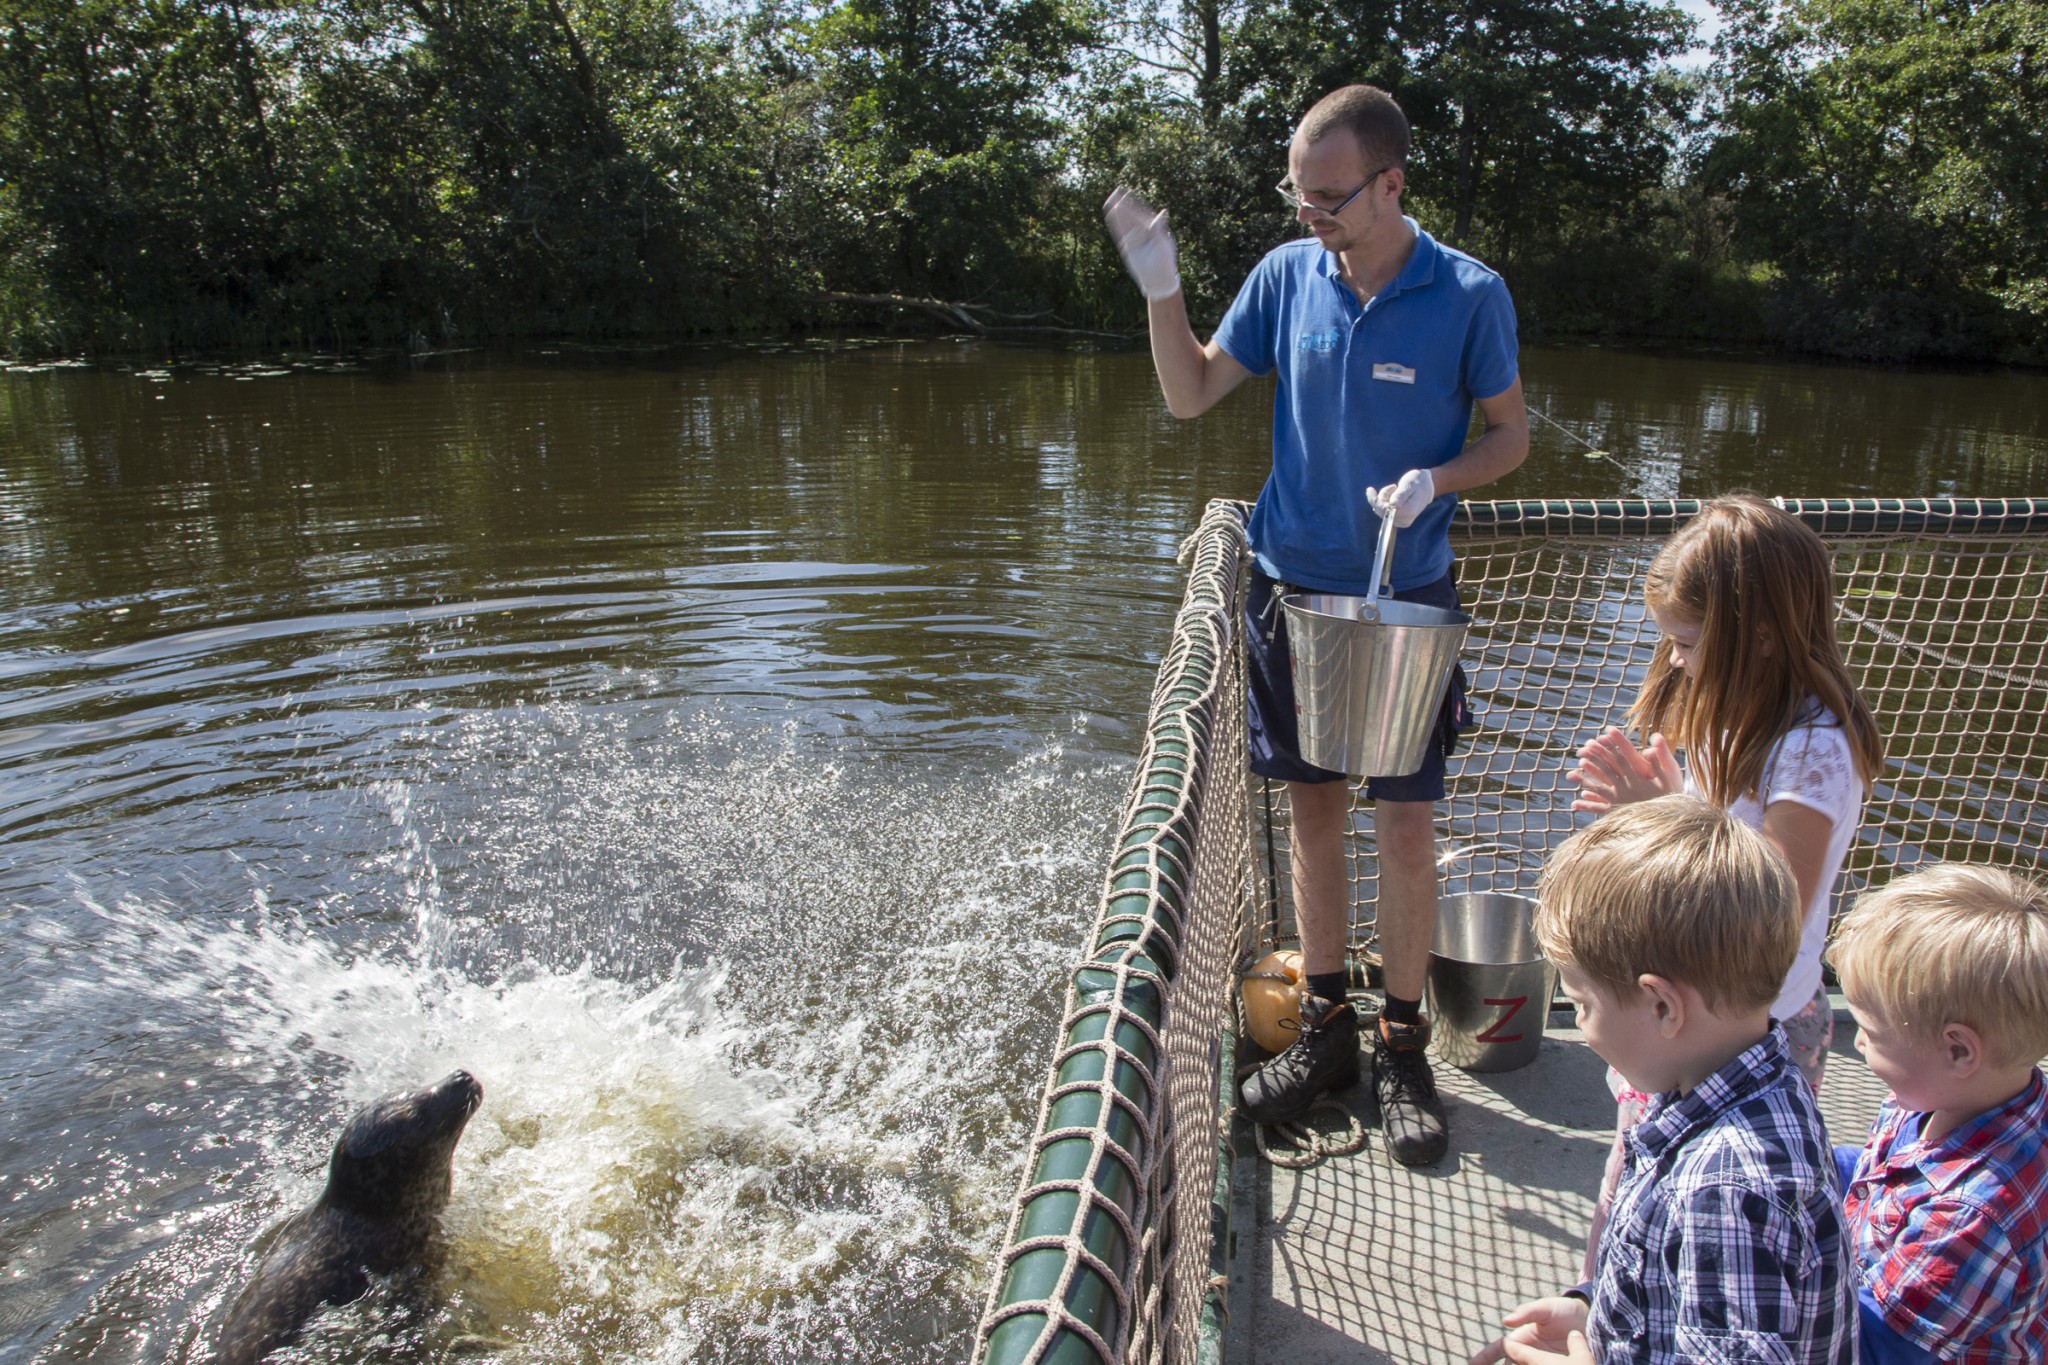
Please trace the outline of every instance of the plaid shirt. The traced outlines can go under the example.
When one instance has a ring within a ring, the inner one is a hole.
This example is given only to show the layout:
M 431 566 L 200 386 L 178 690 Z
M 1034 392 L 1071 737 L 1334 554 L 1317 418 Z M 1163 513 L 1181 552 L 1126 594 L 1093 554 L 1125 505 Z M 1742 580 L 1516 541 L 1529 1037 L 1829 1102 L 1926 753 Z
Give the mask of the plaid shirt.
M 1886 1324 L 1914 1345 L 1964 1365 L 2048 1360 L 2048 1089 L 2038 1068 L 2023 1093 L 1927 1144 L 1918 1139 L 1924 1115 L 1903 1110 L 1890 1098 L 1880 1110 L 1846 1196 L 1846 1214 L 1859 1286 L 1870 1291 Z
M 1624 1135 L 1624 1168 L 1599 1249 L 1599 1268 L 1590 1293 L 1588 1343 L 1601 1365 L 1623 1362 L 1762 1363 L 1773 1365 L 1854 1365 L 1857 1313 L 1832 1152 L 1811 1090 L 1791 1061 L 1783 1030 L 1774 1023 L 1765 1039 L 1736 1056 L 1690 1093 L 1656 1096 L 1647 1117 Z

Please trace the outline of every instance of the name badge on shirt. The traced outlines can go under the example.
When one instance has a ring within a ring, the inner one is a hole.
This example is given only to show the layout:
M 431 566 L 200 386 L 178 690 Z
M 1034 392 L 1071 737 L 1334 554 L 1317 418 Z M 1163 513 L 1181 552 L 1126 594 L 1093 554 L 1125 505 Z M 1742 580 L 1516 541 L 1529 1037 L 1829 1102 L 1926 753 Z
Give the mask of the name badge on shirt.
M 1416 374 L 1415 370 L 1395 362 L 1378 362 L 1373 365 L 1373 380 L 1413 385 L 1416 381 Z

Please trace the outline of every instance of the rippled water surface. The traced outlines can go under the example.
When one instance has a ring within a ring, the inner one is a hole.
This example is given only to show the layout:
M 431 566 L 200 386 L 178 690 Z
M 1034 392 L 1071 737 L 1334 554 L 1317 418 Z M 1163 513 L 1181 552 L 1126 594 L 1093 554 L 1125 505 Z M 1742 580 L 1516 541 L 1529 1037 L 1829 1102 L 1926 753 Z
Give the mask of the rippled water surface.
M 179 1361 L 251 1264 L 251 1240 L 318 1191 L 331 1138 L 355 1105 L 467 1066 L 487 1091 L 458 1155 L 445 1258 L 429 1277 L 322 1316 L 294 1359 L 954 1361 L 966 1356 L 1051 1043 L 1061 969 L 1078 953 L 1178 587 L 1174 550 L 1208 497 L 1255 495 L 1266 463 L 1266 399 L 1256 386 L 1192 425 L 1166 417 L 1143 353 L 1066 355 L 944 343 L 856 342 L 658 354 L 0 373 L 0 1283 L 0 1359 Z M 1916 375 L 1592 352 L 1527 353 L 1536 452 L 1497 496 L 1693 495 L 1741 485 L 1786 495 L 2048 493 L 2048 378 Z

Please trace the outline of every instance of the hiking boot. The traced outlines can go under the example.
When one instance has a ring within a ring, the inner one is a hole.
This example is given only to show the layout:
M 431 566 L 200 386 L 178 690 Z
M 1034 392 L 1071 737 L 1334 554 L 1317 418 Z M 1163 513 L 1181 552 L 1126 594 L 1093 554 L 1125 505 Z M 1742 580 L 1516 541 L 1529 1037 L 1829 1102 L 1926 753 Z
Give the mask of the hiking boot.
M 1359 1030 L 1356 1012 L 1349 1003 L 1328 1001 L 1304 992 L 1300 1008 L 1299 1034 L 1290 1046 L 1246 1079 L 1240 1089 L 1244 1112 L 1258 1123 L 1280 1123 L 1300 1116 L 1322 1093 L 1355 1085 L 1359 1078 Z
M 1430 1034 L 1427 1020 L 1415 1025 L 1396 1024 L 1382 1018 L 1373 1038 L 1374 1081 L 1385 1145 L 1396 1161 L 1409 1166 L 1437 1163 L 1448 1149 L 1448 1122 L 1425 1051 Z

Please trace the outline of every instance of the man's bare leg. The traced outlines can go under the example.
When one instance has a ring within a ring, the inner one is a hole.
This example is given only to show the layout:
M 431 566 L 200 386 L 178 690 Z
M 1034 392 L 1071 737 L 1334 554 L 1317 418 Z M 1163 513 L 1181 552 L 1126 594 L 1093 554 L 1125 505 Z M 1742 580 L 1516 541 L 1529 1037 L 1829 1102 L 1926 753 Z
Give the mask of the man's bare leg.
M 1378 862 L 1378 901 L 1376 917 L 1386 992 L 1408 1000 L 1420 1000 L 1424 992 L 1428 953 L 1438 919 L 1438 884 L 1433 803 L 1379 801 L 1373 806 Z
M 1438 913 L 1438 881 L 1435 850 L 1434 807 L 1431 802 L 1375 802 L 1374 819 L 1378 858 L 1379 892 L 1376 916 L 1385 986 L 1390 1000 L 1419 1001 L 1424 993 L 1429 951 Z M 1374 1038 L 1375 1086 L 1387 1148 L 1397 1161 L 1410 1165 L 1439 1161 L 1448 1146 L 1448 1124 L 1425 1053 L 1427 1031 L 1424 1025 L 1394 1018 L 1391 1006 Z
M 1350 913 L 1350 887 L 1346 869 L 1344 843 L 1352 800 L 1351 784 L 1342 780 L 1325 783 L 1286 783 L 1291 829 L 1291 879 L 1306 976 L 1344 972 Z

